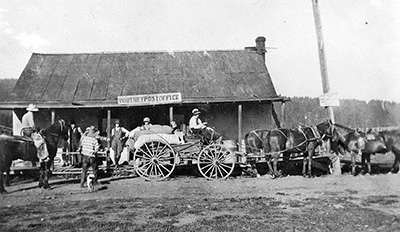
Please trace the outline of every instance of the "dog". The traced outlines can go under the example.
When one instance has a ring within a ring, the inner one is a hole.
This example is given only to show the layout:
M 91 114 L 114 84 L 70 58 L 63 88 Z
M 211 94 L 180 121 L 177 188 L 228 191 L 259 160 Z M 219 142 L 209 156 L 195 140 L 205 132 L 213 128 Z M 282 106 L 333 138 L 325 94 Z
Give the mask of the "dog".
M 87 184 L 88 190 L 89 192 L 93 192 L 94 190 L 94 174 L 89 174 L 87 177 Z

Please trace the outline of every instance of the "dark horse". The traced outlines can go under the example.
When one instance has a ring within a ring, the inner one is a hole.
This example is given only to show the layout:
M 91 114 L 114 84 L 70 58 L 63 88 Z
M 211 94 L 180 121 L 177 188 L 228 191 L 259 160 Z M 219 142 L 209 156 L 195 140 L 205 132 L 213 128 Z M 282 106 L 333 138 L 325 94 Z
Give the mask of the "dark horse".
M 335 134 L 336 140 L 338 144 L 351 153 L 352 173 L 354 176 L 356 173 L 355 166 L 356 159 L 356 155 L 359 154 L 362 156 L 362 169 L 367 161 L 367 172 L 371 174 L 370 158 L 371 154 L 381 153 L 384 154 L 390 151 L 395 155 L 395 159 L 391 169 L 393 173 L 398 171 L 400 160 L 400 131 L 396 130 L 385 131 L 375 132 L 360 132 L 339 124 L 335 124 Z
M 248 133 L 244 136 L 244 140 L 246 149 L 246 153 L 249 154 L 253 153 L 254 154 L 260 154 L 258 153 L 262 152 L 263 146 L 262 148 L 263 143 L 267 138 L 268 135 L 271 130 L 263 129 L 259 129 L 257 130 L 253 130 Z
M 245 135 L 246 152 L 255 153 L 259 155 L 265 155 L 269 169 L 269 173 L 273 176 L 280 176 L 277 169 L 277 164 L 280 154 L 283 153 L 284 165 L 288 164 L 289 158 L 291 153 L 304 153 L 303 166 L 302 174 L 305 175 L 311 176 L 311 170 L 312 158 L 315 152 L 315 148 L 319 145 L 321 139 L 326 139 L 330 136 L 332 136 L 333 127 L 331 121 L 327 121 L 314 126 L 308 127 L 304 127 L 297 129 L 285 129 L 263 130 L 258 130 L 252 131 Z M 271 164 L 271 159 L 273 162 L 273 167 Z M 307 169 L 307 163 L 308 165 L 308 172 Z
M 9 187 L 9 173 L 11 164 L 13 160 L 20 159 L 28 161 L 38 161 L 37 150 L 31 138 L 20 136 L 0 135 L 0 193 L 5 193 L 6 191 L 3 184 L 3 173 L 6 172 L 6 179 L 5 184 Z M 49 156 L 45 162 L 40 162 L 40 170 L 39 187 L 49 188 L 48 180 L 50 173 L 50 167 L 51 167 L 57 152 L 57 145 L 60 138 L 67 139 L 67 130 L 65 120 L 61 119 L 46 129 L 41 132 L 45 139 Z

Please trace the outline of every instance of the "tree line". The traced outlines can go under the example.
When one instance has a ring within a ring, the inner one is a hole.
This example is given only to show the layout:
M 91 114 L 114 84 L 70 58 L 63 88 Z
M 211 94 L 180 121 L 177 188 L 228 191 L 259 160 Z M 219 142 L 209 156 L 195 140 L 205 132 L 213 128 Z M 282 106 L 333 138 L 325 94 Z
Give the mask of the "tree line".
M 400 126 L 400 103 L 377 100 L 372 100 L 368 102 L 352 99 L 341 99 L 339 107 L 333 107 L 336 122 L 353 128 L 368 128 L 379 127 Z M 327 112 L 324 107 L 320 107 L 318 98 L 302 97 L 291 97 L 291 101 L 285 103 L 285 123 L 284 127 L 290 128 L 299 126 L 300 125 L 315 125 L 327 119 Z M 4 102 L 12 90 L 18 79 L 0 79 L 0 102 Z M 4 110 L 0 110 L 0 125 L 12 127 L 12 115 L 11 111 Z M 275 111 L 279 119 L 282 119 L 281 110 L 282 105 L 279 103 L 274 103 Z
M 353 128 L 368 128 L 383 127 L 400 126 L 400 103 L 378 100 L 372 100 L 368 102 L 354 99 L 341 99 L 339 102 L 340 106 L 333 107 L 334 112 L 335 122 Z M 290 101 L 285 103 L 285 127 L 291 128 L 301 125 L 314 125 L 320 123 L 328 118 L 328 114 L 325 108 L 320 106 L 318 98 L 302 97 L 292 97 Z M 279 119 L 282 119 L 280 103 L 275 103 L 274 107 Z
M 0 102 L 3 102 L 7 100 L 8 96 L 11 92 L 15 85 L 18 79 L 0 79 Z M 0 110 L 0 125 L 8 127 L 12 127 L 12 111 L 6 110 Z

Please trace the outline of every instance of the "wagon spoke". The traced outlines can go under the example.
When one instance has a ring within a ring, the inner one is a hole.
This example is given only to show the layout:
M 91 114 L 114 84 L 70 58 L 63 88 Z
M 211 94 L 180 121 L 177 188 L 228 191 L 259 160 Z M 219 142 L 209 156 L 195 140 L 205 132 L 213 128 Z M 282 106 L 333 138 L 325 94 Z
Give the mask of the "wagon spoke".
M 210 166 L 212 166 L 212 163 L 209 163 L 201 167 L 201 171 L 202 170 Z M 204 164 L 204 163 L 203 162 L 203 164 Z
M 221 163 L 220 166 L 230 169 L 231 167 L 228 165 L 224 163 Z
M 158 155 L 157 156 L 157 157 L 161 157 L 165 155 L 164 154 L 168 153 L 166 152 L 164 152 L 164 151 L 167 146 L 163 146 L 161 150 L 159 151 L 158 147 L 159 148 L 158 146 L 157 150 L 157 154 L 160 154 Z
M 206 157 L 200 157 L 200 158 L 199 162 L 204 163 L 209 163 L 213 161 L 213 159 Z
M 160 173 L 160 175 L 165 176 L 160 167 L 161 166 L 163 165 L 156 165 L 157 169 Z
M 210 170 L 211 168 L 212 170 L 213 166 L 212 164 L 207 164 L 209 165 L 205 165 L 205 166 L 201 168 L 201 172 L 202 171 L 208 167 L 210 167 L 203 173 L 208 173 Z
M 221 169 L 224 169 L 218 166 L 216 168 L 222 178 L 223 176 L 223 175 L 221 171 Z M 217 176 L 217 175 L 216 174 L 216 176 Z
M 167 168 L 163 165 L 160 165 L 160 167 L 161 167 L 168 172 L 172 171 L 171 170 Z
M 212 176 L 217 177 L 217 169 L 213 164 L 213 171 L 211 172 L 211 176 L 209 177 L 214 177 Z M 215 175 L 212 174 L 215 172 Z
M 141 148 L 138 149 L 145 155 L 150 158 L 152 156 L 150 155 L 145 151 Z M 143 158 L 144 158 L 144 157 L 143 156 Z
M 149 162 L 150 163 L 146 163 L 145 165 L 144 164 L 142 169 L 140 169 L 142 173 L 148 173 L 148 172 L 151 167 L 151 163 Z M 145 168 L 144 167 L 146 166 L 149 166 Z M 144 168 L 146 170 L 143 170 Z
M 173 156 L 167 156 L 169 157 L 164 157 L 159 159 L 160 162 L 165 161 L 167 161 L 175 159 L 175 157 Z
M 171 152 L 170 150 L 165 150 L 167 151 L 160 152 L 158 156 L 158 158 L 166 157 L 170 156 Z
M 229 169 L 227 170 L 224 168 L 220 168 L 226 173 L 224 174 L 229 174 Z M 229 166 L 229 168 L 230 168 L 230 167 Z
M 214 160 L 212 159 L 216 156 L 213 156 L 213 154 L 211 150 L 207 150 L 207 152 L 203 154 L 207 155 L 205 156 L 207 157 L 211 160 Z

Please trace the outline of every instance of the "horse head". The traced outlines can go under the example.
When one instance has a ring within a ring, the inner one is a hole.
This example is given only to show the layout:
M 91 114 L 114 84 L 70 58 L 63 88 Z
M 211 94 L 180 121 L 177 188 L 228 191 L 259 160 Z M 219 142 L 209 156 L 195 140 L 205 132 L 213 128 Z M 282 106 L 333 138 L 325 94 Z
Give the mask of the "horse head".
M 334 126 L 331 120 L 328 120 L 316 125 L 317 130 L 321 137 L 321 139 L 326 140 L 333 137 L 334 135 Z

